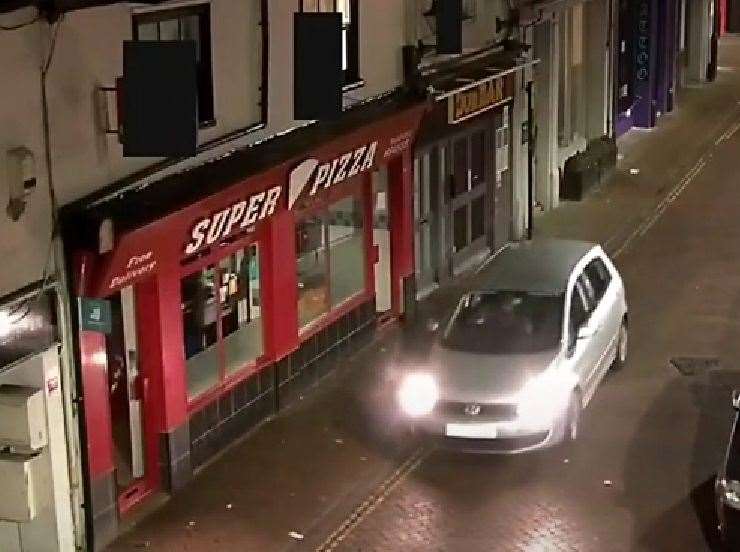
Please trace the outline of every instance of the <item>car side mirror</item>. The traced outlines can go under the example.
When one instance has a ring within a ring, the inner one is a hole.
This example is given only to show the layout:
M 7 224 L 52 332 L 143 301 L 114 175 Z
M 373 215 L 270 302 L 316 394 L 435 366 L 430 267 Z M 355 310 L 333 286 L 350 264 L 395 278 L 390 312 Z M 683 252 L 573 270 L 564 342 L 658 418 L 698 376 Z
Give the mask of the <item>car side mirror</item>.
M 734 409 L 740 411 L 740 390 L 736 389 L 732 391 L 732 405 Z

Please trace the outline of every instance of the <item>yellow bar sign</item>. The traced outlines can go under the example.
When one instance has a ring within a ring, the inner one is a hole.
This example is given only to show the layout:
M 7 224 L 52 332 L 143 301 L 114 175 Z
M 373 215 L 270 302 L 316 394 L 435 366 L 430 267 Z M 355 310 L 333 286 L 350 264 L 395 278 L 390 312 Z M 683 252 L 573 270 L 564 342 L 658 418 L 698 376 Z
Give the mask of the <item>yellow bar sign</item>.
M 495 107 L 510 100 L 511 96 L 506 89 L 504 78 L 497 78 L 484 81 L 478 84 L 473 87 L 462 90 L 448 97 L 448 120 L 449 124 L 456 124 Z

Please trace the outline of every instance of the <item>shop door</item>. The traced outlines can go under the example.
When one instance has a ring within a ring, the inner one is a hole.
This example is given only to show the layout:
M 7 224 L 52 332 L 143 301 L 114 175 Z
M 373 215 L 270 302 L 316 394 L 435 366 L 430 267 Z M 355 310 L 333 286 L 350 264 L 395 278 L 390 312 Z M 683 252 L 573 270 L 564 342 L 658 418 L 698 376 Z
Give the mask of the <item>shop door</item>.
M 733 33 L 740 33 L 740 0 L 729 0 L 728 5 L 728 32 Z
M 452 262 L 453 274 L 457 274 L 469 268 L 487 251 L 486 226 L 486 190 L 487 186 L 485 174 L 486 144 L 485 131 L 481 129 L 453 140 L 450 150 L 451 186 L 451 194 Z
M 435 237 L 437 233 L 437 207 L 440 167 L 440 148 L 436 147 L 422 153 L 415 159 L 414 174 L 415 245 L 415 264 L 417 295 L 417 299 L 423 298 L 438 285 L 437 270 L 439 241 Z
M 497 113 L 495 117 L 495 163 L 494 208 L 494 239 L 492 244 L 495 250 L 511 240 L 511 231 L 513 224 L 513 188 L 511 180 L 510 162 L 511 150 L 510 146 L 511 138 L 511 129 L 509 125 L 509 108 L 505 107 L 501 113 Z
M 147 471 L 147 443 L 144 419 L 147 394 L 147 379 L 141 372 L 137 335 L 135 289 L 130 286 L 110 298 L 112 321 L 111 333 L 106 339 L 108 366 L 109 392 L 115 473 L 118 495 L 119 510 L 123 513 L 149 493 L 153 487 L 152 474 Z
M 383 166 L 372 174 L 374 203 L 373 242 L 378 252 L 378 257 L 375 268 L 376 312 L 382 314 L 392 312 L 392 267 L 391 244 L 391 226 L 389 205 L 388 172 L 387 166 Z

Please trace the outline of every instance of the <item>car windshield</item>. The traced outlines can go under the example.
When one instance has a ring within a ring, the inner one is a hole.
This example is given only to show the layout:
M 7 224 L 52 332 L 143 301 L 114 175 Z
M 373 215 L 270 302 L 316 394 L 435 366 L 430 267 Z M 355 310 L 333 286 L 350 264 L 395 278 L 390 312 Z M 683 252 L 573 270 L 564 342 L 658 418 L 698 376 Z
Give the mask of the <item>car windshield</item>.
M 477 353 L 498 354 L 521 354 L 541 352 L 555 348 L 560 340 L 562 319 L 564 304 L 564 294 L 547 294 L 518 291 L 502 291 L 468 294 L 462 298 L 442 338 L 442 346 L 454 350 Z

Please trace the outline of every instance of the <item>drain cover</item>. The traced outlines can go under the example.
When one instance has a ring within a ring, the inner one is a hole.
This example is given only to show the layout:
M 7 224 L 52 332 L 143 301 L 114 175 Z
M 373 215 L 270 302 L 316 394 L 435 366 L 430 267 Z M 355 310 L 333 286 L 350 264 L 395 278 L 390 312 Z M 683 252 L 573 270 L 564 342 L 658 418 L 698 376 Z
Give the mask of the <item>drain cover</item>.
M 720 366 L 719 358 L 715 357 L 674 357 L 670 359 L 670 364 L 680 372 L 683 376 L 692 376 L 705 373 L 710 370 L 719 368 Z

